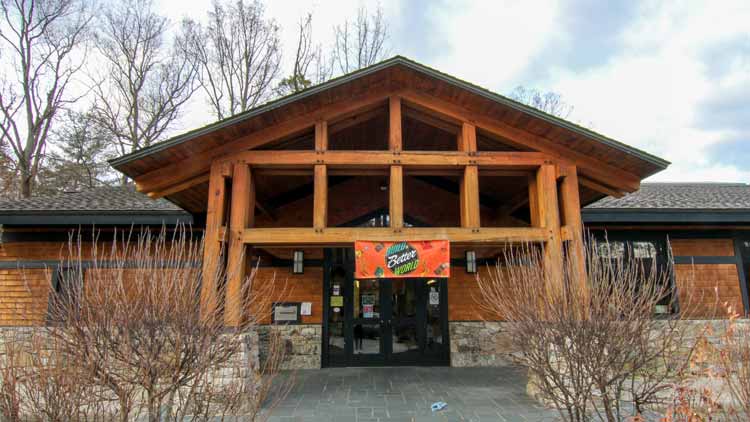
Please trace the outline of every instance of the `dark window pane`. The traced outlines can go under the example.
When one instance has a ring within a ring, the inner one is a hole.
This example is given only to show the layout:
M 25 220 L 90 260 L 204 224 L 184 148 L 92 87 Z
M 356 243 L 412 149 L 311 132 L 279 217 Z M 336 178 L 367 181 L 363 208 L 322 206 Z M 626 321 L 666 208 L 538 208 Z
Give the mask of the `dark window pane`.
M 370 324 L 355 324 L 353 328 L 354 348 L 354 355 L 367 354 L 381 354 L 381 331 L 380 324 L 376 323 Z

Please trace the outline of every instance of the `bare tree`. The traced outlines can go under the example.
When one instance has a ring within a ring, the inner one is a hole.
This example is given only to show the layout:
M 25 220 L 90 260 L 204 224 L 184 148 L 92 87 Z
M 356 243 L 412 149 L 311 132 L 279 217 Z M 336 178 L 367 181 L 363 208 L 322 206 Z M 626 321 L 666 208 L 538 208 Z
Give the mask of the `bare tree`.
M 164 137 L 177 121 L 184 106 L 196 89 L 195 78 L 196 68 L 175 42 L 171 48 L 165 45 L 168 26 L 167 19 L 155 13 L 153 0 L 126 0 L 114 4 L 104 14 L 97 40 L 97 49 L 106 65 L 97 81 L 94 90 L 96 97 L 94 112 L 98 124 L 110 133 L 115 140 L 119 154 L 125 154 L 149 146 Z
M 653 406 L 666 405 L 672 385 L 685 369 L 693 347 L 687 340 L 687 331 L 678 313 L 656 318 L 654 313 L 658 304 L 673 308 L 678 297 L 672 283 L 669 268 L 659 272 L 654 261 L 650 267 L 636 261 L 599 256 L 596 245 L 587 247 L 585 277 L 579 277 L 574 257 L 567 253 L 562 272 L 549 273 L 545 268 L 542 249 L 531 245 L 508 249 L 504 258 L 488 276 L 479 278 L 480 297 L 478 304 L 507 322 L 506 333 L 518 353 L 517 360 L 529 370 L 531 384 L 541 398 L 555 407 L 563 419 L 571 421 L 587 421 L 593 419 L 615 422 L 630 416 L 638 416 Z M 684 312 L 690 305 L 689 296 L 681 295 L 680 309 Z
M 375 12 L 371 13 L 363 6 L 358 9 L 356 21 L 351 22 L 347 19 L 344 23 L 334 28 L 335 42 L 333 52 L 334 61 L 339 71 L 345 74 L 366 67 L 384 59 L 388 53 L 386 43 L 388 36 L 388 27 L 384 17 L 382 6 L 378 4 Z
M 225 327 L 223 316 L 226 300 L 225 272 L 202 274 L 202 240 L 193 237 L 185 228 L 179 227 L 173 232 L 129 234 L 120 232 L 110 244 L 71 239 L 68 253 L 61 258 L 59 276 L 51 287 L 46 326 L 23 332 L 10 332 L 0 357 L 0 416 L 10 420 L 107 420 L 127 421 L 146 418 L 151 421 L 265 420 L 273 408 L 287 395 L 295 376 L 279 373 L 285 354 L 284 341 L 275 330 L 268 336 L 264 354 L 260 353 L 259 323 L 270 318 L 272 289 L 279 289 L 279 283 L 253 284 L 254 272 L 244 281 L 241 296 L 248 315 L 235 327 Z M 210 310 L 200 301 L 201 284 L 215 277 L 217 306 Z M 25 306 L 17 311 L 30 322 L 38 319 L 38 313 Z
M 273 19 L 266 18 L 264 4 L 259 0 L 248 2 L 243 0 L 229 1 L 225 3 L 215 0 L 208 16 L 208 23 L 205 27 L 191 20 L 184 21 L 182 34 L 183 48 L 189 54 L 199 70 L 198 80 L 206 95 L 216 118 L 221 119 L 247 110 L 268 99 L 273 93 L 273 84 L 280 70 L 281 54 L 280 28 Z
M 560 94 L 552 91 L 546 92 L 542 92 L 537 89 L 524 87 L 519 85 L 510 93 L 510 98 L 552 115 L 565 119 L 569 118 L 574 108 L 573 106 L 564 101 Z
M 298 92 L 311 86 L 317 84 L 324 82 L 330 78 L 333 66 L 323 55 L 321 44 L 315 44 L 312 35 L 312 13 L 308 13 L 300 22 L 295 57 L 292 69 L 292 74 L 281 81 L 277 87 L 277 93 L 280 95 L 286 95 Z
M 0 82 L 0 144 L 10 151 L 6 158 L 11 160 L 18 178 L 20 194 L 25 198 L 32 195 L 35 180 L 47 143 L 51 127 L 59 110 L 80 98 L 71 94 L 71 86 L 85 59 L 87 31 L 91 17 L 89 9 L 83 0 L 1 0 L 2 21 L 0 25 L 0 67 L 3 71 Z

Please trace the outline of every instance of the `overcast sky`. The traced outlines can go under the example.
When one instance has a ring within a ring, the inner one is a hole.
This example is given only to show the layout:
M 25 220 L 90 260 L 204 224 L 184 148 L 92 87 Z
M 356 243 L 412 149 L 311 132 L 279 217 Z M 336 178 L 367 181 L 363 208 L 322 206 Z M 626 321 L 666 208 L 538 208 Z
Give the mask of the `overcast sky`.
M 556 91 L 575 107 L 571 119 L 584 124 L 601 133 L 671 161 L 669 169 L 648 180 L 653 181 L 750 181 L 750 0 L 694 1 L 605 1 L 601 0 L 513 1 L 382 0 L 389 27 L 391 55 L 399 54 L 505 95 L 518 85 Z M 325 46 L 331 43 L 333 25 L 355 15 L 359 4 L 375 6 L 372 2 L 308 0 L 302 1 L 269 0 L 268 13 L 282 26 L 286 57 L 292 56 L 298 20 L 310 9 L 314 14 L 314 37 Z M 158 7 L 176 23 L 184 16 L 204 17 L 208 2 L 201 0 L 161 0 Z M 201 100 L 195 102 L 180 126 L 185 130 L 210 122 Z

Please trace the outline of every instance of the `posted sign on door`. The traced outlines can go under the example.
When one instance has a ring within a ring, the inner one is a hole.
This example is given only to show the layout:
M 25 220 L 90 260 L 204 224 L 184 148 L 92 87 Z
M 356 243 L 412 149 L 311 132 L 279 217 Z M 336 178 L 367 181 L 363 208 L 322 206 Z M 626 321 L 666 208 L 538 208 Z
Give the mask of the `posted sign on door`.
M 356 265 L 355 278 L 402 278 L 421 277 L 446 278 L 450 276 L 450 263 L 449 242 L 445 240 L 435 240 L 431 241 L 409 241 L 393 242 L 355 241 L 355 261 Z

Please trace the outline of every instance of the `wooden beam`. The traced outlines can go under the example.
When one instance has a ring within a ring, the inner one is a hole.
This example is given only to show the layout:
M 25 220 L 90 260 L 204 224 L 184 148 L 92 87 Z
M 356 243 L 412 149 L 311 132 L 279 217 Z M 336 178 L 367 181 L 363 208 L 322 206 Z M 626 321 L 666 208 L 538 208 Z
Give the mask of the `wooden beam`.
M 226 189 L 225 170 L 222 164 L 216 163 L 211 166 L 209 184 L 208 200 L 204 241 L 204 251 L 201 290 L 201 311 L 204 318 L 215 318 L 218 304 L 218 287 L 220 282 L 219 277 L 222 271 L 219 267 L 221 262 L 223 233 L 221 231 L 225 219 Z
M 476 128 L 473 124 L 467 123 L 463 123 L 462 128 L 461 136 L 459 137 L 459 141 L 458 150 L 463 152 L 474 153 L 477 151 Z
M 328 144 L 329 140 L 328 133 L 328 126 L 326 121 L 318 121 L 315 125 L 315 151 L 324 151 L 328 149 Z
M 402 228 L 404 224 L 403 209 L 403 167 L 394 165 L 390 167 L 389 190 L 389 219 L 391 228 Z
M 472 228 L 476 228 L 480 227 L 480 212 L 479 193 L 478 170 L 477 166 L 473 165 L 465 166 L 464 174 L 461 180 L 460 193 L 461 219 L 461 223 L 462 227 Z
M 395 96 L 391 96 L 389 99 L 389 150 L 394 151 L 402 151 L 402 124 L 401 101 L 399 97 Z
M 411 107 L 405 107 L 402 105 L 403 116 L 423 123 L 429 126 L 434 127 L 450 134 L 455 135 L 460 135 L 461 127 L 445 121 L 433 116 L 433 115 L 424 112 Z
M 227 273 L 226 302 L 224 320 L 226 326 L 237 327 L 242 323 L 244 311 L 244 293 L 246 269 L 246 245 L 243 241 L 242 237 L 245 230 L 254 224 L 255 194 L 250 167 L 245 163 L 239 162 L 234 165 L 230 219 Z
M 175 193 L 179 192 L 209 181 L 210 177 L 210 172 L 205 173 L 172 186 L 166 189 L 159 191 L 151 192 L 147 194 L 151 198 L 156 199 L 171 195 Z
M 314 165 L 314 194 L 313 225 L 315 229 L 320 230 L 327 226 L 328 194 L 328 184 L 327 169 L 326 165 Z
M 490 169 L 521 169 L 528 170 L 537 168 L 541 165 L 552 162 L 551 157 L 545 153 L 533 152 L 480 152 L 474 155 L 464 152 L 451 151 L 431 152 L 414 151 L 394 153 L 387 151 L 372 150 L 364 151 L 329 151 L 321 152 L 298 150 L 272 151 L 261 150 L 255 150 L 236 153 L 226 158 L 227 161 L 236 160 L 242 160 L 260 169 L 279 167 L 293 168 L 297 167 L 308 168 L 317 164 L 325 164 L 331 167 L 366 168 L 385 168 L 391 165 L 400 165 L 412 168 L 458 169 L 468 165 L 475 165 Z
M 364 110 L 354 115 L 345 118 L 330 122 L 328 126 L 329 137 L 342 131 L 378 117 L 386 112 L 384 107 L 378 107 L 368 110 Z
M 555 165 L 543 165 L 537 170 L 536 185 L 536 195 L 538 207 L 539 222 L 543 228 L 550 229 L 551 235 L 550 239 L 546 243 L 544 249 L 544 263 L 546 273 L 551 280 L 562 281 L 562 242 L 560 228 L 560 218 L 557 191 L 557 182 Z
M 488 132 L 507 140 L 515 145 L 548 153 L 554 156 L 554 160 L 575 163 L 579 168 L 579 172 L 604 183 L 628 191 L 636 191 L 640 185 L 640 180 L 638 176 L 608 164 L 582 153 L 571 150 L 564 146 L 498 120 L 485 117 L 479 114 L 472 113 L 456 105 L 424 93 L 411 90 L 405 90 L 400 93 L 403 100 L 424 109 L 433 111 L 447 119 L 466 122 L 470 121 L 478 127 Z
M 583 225 L 581 215 L 581 209 L 579 193 L 579 183 L 575 166 L 567 166 L 564 170 L 564 174 L 560 186 L 560 195 L 562 224 L 566 227 L 568 232 L 567 255 L 569 260 L 568 267 L 571 271 L 571 276 L 576 278 L 579 283 L 581 283 L 581 287 L 585 287 L 586 273 L 586 265 L 585 248 L 583 236 Z
M 446 239 L 457 245 L 482 243 L 501 245 L 511 243 L 538 242 L 546 242 L 552 234 L 546 228 L 444 228 L 436 227 L 424 228 L 406 227 L 401 229 L 387 228 L 327 228 L 321 231 L 317 231 L 312 228 L 253 228 L 245 230 L 243 237 L 244 242 L 258 246 L 292 247 L 311 246 L 349 246 L 356 240 L 398 241 L 407 239 L 416 241 L 423 240 Z
M 616 198 L 620 198 L 626 195 L 622 191 L 615 189 L 609 187 L 590 179 L 586 177 L 578 177 L 578 180 L 581 185 L 598 192 L 603 193 L 609 196 Z
M 512 170 L 490 169 L 484 169 L 480 168 L 480 177 L 512 177 L 527 178 L 530 176 L 536 175 L 534 171 L 524 170 Z
M 349 115 L 383 102 L 389 97 L 390 92 L 380 92 L 376 91 L 354 99 L 348 98 L 274 125 L 268 126 L 220 145 L 197 152 L 186 159 L 180 160 L 172 164 L 135 177 L 137 190 L 141 192 L 150 192 L 163 190 L 189 179 L 193 178 L 208 171 L 212 162 L 217 158 L 244 150 L 252 149 L 269 142 L 307 130 L 314 126 L 317 121 L 323 120 L 327 121 Z

